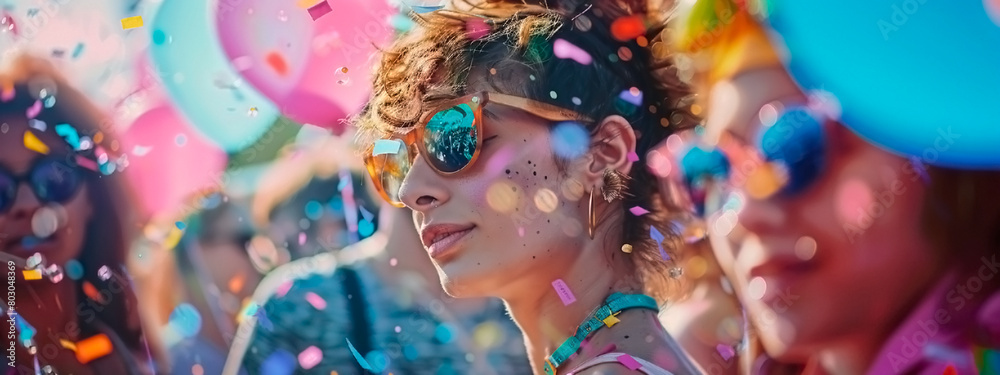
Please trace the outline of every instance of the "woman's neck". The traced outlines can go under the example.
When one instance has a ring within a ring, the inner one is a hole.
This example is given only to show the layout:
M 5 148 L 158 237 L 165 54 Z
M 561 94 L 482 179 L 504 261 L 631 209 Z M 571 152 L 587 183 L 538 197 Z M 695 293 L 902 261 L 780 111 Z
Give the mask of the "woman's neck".
M 621 265 L 614 265 L 609 262 L 594 262 L 598 259 L 607 259 L 607 256 L 585 256 L 604 252 L 597 249 L 584 249 L 577 261 L 566 268 L 558 278 L 564 282 L 575 299 L 574 303 L 564 304 L 562 299 L 551 284 L 553 280 L 541 280 L 537 278 L 527 282 L 532 284 L 518 287 L 512 295 L 503 298 L 513 319 L 522 330 L 531 365 L 536 375 L 541 373 L 548 355 L 552 353 L 569 337 L 574 335 L 579 325 L 595 310 L 604 303 L 607 297 L 614 292 L 631 292 L 637 289 L 634 284 L 622 277 Z M 591 244 L 603 243 L 603 241 L 591 241 Z

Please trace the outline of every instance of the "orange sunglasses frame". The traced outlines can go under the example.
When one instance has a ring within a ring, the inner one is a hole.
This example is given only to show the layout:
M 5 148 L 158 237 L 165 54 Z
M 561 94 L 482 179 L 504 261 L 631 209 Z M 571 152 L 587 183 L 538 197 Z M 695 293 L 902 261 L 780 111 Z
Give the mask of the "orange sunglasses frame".
M 443 171 L 435 167 L 433 163 L 428 161 L 428 165 L 438 174 L 444 176 L 454 175 L 463 171 L 476 162 L 481 151 L 483 139 L 483 127 L 482 108 L 489 103 L 493 103 L 519 109 L 546 120 L 553 122 L 571 121 L 592 122 L 589 118 L 571 110 L 531 99 L 499 93 L 483 91 L 467 95 L 435 105 L 434 110 L 426 112 L 421 118 L 419 125 L 401 133 L 385 138 L 403 141 L 411 166 L 417 154 L 426 156 L 427 152 L 423 141 L 424 130 L 431 119 L 439 112 L 463 104 L 470 104 L 473 110 L 474 118 L 473 124 L 476 129 L 476 148 L 469 162 L 459 169 L 452 172 Z M 381 177 L 384 171 L 386 160 L 390 155 L 373 155 L 373 146 L 366 153 L 364 160 L 365 165 L 371 179 L 379 193 L 385 201 L 396 207 L 404 207 L 403 202 L 397 202 L 390 198 L 384 188 Z M 376 159 L 382 157 L 381 161 Z

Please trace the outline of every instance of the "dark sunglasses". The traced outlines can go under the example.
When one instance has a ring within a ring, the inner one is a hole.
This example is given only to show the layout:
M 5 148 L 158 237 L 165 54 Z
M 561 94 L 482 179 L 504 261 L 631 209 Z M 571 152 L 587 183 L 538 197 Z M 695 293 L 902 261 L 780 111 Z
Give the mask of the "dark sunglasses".
M 699 128 L 684 135 L 684 145 L 672 158 L 679 173 L 674 175 L 687 191 L 694 211 L 704 219 L 728 209 L 738 209 L 744 199 L 748 198 L 761 200 L 778 197 L 788 198 L 798 195 L 819 180 L 828 161 L 828 131 L 833 122 L 820 112 L 804 105 L 786 105 L 777 101 L 761 107 L 756 137 L 747 142 L 729 133 L 723 133 L 713 145 L 704 140 L 704 128 Z
M 441 103 L 425 114 L 417 126 L 404 133 L 376 141 L 364 158 L 365 164 L 377 190 L 386 201 L 397 207 L 404 207 L 399 195 L 399 190 L 417 155 L 421 155 L 434 171 L 442 175 L 453 175 L 473 165 L 479 156 L 483 140 L 483 119 L 482 108 L 489 102 L 519 109 L 552 122 L 575 121 L 587 122 L 591 120 L 571 110 L 526 98 L 490 92 L 479 92 Z
M 76 168 L 60 160 L 51 158 L 43 158 L 34 163 L 27 173 L 20 175 L 16 175 L 9 171 L 0 169 L 0 213 L 6 213 L 14 204 L 19 186 L 22 182 L 27 183 L 31 190 L 42 203 L 64 203 L 70 200 L 76 193 L 82 184 L 82 180 Z

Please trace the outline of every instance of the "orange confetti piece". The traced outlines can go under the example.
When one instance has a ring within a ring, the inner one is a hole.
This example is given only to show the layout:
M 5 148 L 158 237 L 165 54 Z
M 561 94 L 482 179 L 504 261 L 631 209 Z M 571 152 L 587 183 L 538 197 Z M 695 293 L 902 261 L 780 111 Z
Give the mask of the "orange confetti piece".
M 49 154 L 49 147 L 39 139 L 30 131 L 25 131 L 23 141 L 26 148 L 37 152 L 43 154 Z
M 632 16 L 617 18 L 611 25 L 611 31 L 614 38 L 619 41 L 625 41 L 634 39 L 645 34 L 646 28 L 641 17 L 637 15 Z
M 288 71 L 288 65 L 284 57 L 280 53 L 276 52 L 269 52 L 265 58 L 266 62 L 275 72 L 281 76 L 287 75 Z
M 83 340 L 76 344 L 76 359 L 82 364 L 86 364 L 95 359 L 100 358 L 109 354 L 112 352 L 112 344 L 108 337 L 104 334 L 99 334 Z
M 296 3 L 297 7 L 304 9 L 307 9 L 323 1 L 324 0 L 300 0 Z
M 83 289 L 86 295 L 90 298 L 96 302 L 104 303 L 98 290 L 89 281 L 85 281 L 83 285 Z
M 231 278 L 228 283 L 228 287 L 231 293 L 237 293 L 242 290 L 245 283 L 245 278 L 241 273 Z
M 24 270 L 23 273 L 25 280 L 39 280 L 43 277 L 42 276 L 41 270 L 36 269 L 34 270 Z

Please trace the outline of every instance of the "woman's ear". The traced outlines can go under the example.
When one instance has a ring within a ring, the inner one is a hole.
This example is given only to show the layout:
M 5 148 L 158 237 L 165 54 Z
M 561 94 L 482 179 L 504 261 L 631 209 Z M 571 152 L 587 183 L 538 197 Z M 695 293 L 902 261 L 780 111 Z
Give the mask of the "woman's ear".
M 602 120 L 592 137 L 587 166 L 585 171 L 587 184 L 591 186 L 602 186 L 605 170 L 616 170 L 626 175 L 630 173 L 633 162 L 629 160 L 629 155 L 636 151 L 636 135 L 629 122 L 619 115 L 611 115 Z

